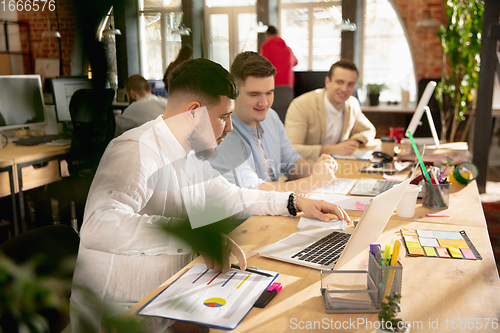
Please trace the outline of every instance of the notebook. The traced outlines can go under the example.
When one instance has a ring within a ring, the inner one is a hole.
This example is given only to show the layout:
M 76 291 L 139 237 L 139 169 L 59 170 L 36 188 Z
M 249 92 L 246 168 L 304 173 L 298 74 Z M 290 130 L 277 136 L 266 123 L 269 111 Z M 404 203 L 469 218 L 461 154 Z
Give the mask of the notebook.
M 382 232 L 409 184 L 409 179 L 372 199 L 365 210 L 352 234 L 340 231 L 334 231 L 324 228 L 316 228 L 297 232 L 286 238 L 265 248 L 258 253 L 263 256 L 316 269 L 338 269 L 355 257 L 364 250 L 372 243 L 376 242 Z
M 355 185 L 350 192 L 351 195 L 371 196 L 375 196 L 380 194 L 390 189 L 394 185 L 401 183 L 401 181 L 391 180 L 376 179 L 372 179 L 362 178 Z

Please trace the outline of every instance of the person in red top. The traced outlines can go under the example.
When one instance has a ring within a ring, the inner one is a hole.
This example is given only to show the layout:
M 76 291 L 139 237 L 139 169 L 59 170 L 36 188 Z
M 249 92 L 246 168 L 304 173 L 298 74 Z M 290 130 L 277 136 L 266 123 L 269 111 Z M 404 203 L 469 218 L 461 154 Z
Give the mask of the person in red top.
M 294 88 L 294 73 L 292 68 L 297 65 L 298 61 L 293 52 L 286 44 L 284 40 L 278 36 L 278 30 L 273 26 L 269 26 L 265 34 L 266 42 L 263 43 L 261 47 L 261 55 L 268 59 L 275 67 L 277 71 L 275 78 L 275 86 L 283 85 L 287 85 Z

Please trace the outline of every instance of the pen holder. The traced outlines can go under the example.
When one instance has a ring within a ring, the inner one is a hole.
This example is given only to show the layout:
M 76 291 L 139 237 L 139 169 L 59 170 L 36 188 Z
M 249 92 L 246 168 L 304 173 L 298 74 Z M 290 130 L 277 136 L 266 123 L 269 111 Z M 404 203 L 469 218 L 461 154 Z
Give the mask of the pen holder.
M 422 205 L 424 207 L 435 210 L 448 208 L 449 204 L 450 183 L 435 184 L 427 183 L 429 182 L 424 182 Z
M 402 275 L 403 267 L 398 259 L 396 266 L 383 266 L 378 262 L 370 251 L 369 256 L 368 270 L 378 290 L 378 296 L 377 301 L 379 306 L 386 296 L 393 294 L 401 294 L 402 284 Z
M 398 261 L 396 266 L 382 266 L 375 258 L 373 254 L 369 253 L 368 271 L 364 270 L 321 270 L 321 291 L 326 313 L 376 313 L 380 311 L 382 302 L 386 296 L 396 293 L 401 295 L 402 283 L 402 264 Z

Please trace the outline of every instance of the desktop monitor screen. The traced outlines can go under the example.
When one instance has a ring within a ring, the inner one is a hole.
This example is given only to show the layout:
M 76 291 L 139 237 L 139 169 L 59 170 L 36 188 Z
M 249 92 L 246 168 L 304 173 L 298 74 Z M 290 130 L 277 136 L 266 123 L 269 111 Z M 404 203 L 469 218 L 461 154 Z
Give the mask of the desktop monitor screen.
M 43 124 L 46 122 L 45 109 L 40 75 L 0 75 L 0 129 L 14 129 L 24 127 L 30 124 Z
M 57 118 L 59 122 L 70 122 L 71 118 L 69 108 L 69 104 L 72 96 L 77 90 L 84 89 L 92 89 L 92 84 L 91 80 L 84 76 L 79 77 L 61 77 L 52 79 L 53 93 L 53 98 L 55 106 Z
M 419 124 L 425 110 L 431 98 L 437 83 L 433 81 L 429 81 L 420 99 L 409 125 L 408 125 L 407 129 L 413 136 L 416 129 Z M 405 135 L 408 137 L 407 131 Z M 434 126 L 433 122 L 431 126 Z

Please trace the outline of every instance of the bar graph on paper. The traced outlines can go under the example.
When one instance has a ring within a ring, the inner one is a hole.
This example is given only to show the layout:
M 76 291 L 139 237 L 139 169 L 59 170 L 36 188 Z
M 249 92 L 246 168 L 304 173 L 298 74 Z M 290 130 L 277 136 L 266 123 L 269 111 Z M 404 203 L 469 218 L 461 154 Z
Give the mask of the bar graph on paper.
M 279 274 L 272 272 L 268 272 L 274 277 L 267 277 L 233 269 L 226 273 L 217 272 L 207 269 L 205 264 L 196 264 L 187 272 L 146 305 L 138 311 L 138 315 L 158 316 L 180 320 L 192 321 L 212 326 L 232 329 L 236 327 L 253 306 L 255 302 L 260 295 Z

